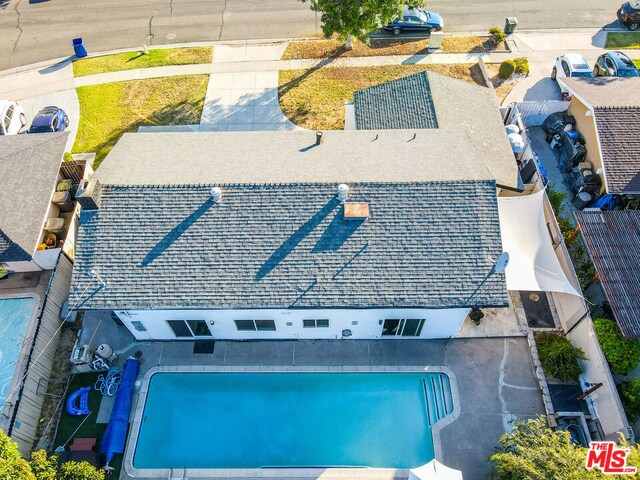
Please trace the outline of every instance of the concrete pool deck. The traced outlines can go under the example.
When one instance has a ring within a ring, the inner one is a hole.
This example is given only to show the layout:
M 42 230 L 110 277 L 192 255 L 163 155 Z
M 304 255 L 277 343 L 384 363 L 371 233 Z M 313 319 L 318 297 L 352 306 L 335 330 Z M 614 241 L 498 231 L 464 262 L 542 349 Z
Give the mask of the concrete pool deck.
M 123 365 L 127 357 L 138 351 L 142 352 L 140 377 L 154 367 L 233 367 L 238 371 L 246 371 L 247 367 L 259 366 L 267 370 L 277 367 L 305 367 L 336 371 L 355 368 L 386 367 L 445 367 L 456 377 L 459 396 L 460 417 L 440 430 L 441 457 L 436 457 L 448 466 L 462 470 L 465 480 L 485 479 L 490 469 L 487 459 L 493 452 L 501 434 L 510 428 L 509 422 L 514 419 L 530 418 L 544 413 L 544 408 L 535 375 L 526 336 L 470 338 L 439 340 L 404 339 L 400 340 L 312 340 L 230 342 L 217 340 L 212 354 L 193 354 L 194 342 L 136 342 L 126 328 L 116 326 L 107 313 L 87 312 L 83 318 L 94 344 L 108 342 L 119 352 L 118 365 Z M 362 469 L 368 478 L 406 478 L 405 472 Z M 327 469 L 314 478 L 345 478 L 344 473 Z M 262 477 L 276 474 L 265 470 Z M 122 479 L 134 479 L 123 472 Z

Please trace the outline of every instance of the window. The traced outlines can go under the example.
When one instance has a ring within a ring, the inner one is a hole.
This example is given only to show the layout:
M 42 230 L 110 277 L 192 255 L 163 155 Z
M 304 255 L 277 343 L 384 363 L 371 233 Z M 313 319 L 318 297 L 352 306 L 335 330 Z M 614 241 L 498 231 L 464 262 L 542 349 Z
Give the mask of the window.
M 254 331 L 256 330 L 254 321 L 252 320 L 235 320 L 235 323 L 238 331 Z
M 147 331 L 146 327 L 144 325 L 141 321 L 131 321 L 132 326 L 133 326 L 136 331 L 143 332 Z
M 208 327 L 205 321 L 201 320 L 188 320 L 187 323 L 194 336 L 211 336 L 211 332 Z
M 14 107 L 15 106 L 11 105 L 7 108 L 3 121 L 4 128 L 6 132 L 8 132 L 10 127 L 13 116 L 14 111 Z
M 276 329 L 274 320 L 255 320 L 256 328 L 257 331 L 275 331 Z
M 566 76 L 571 76 L 571 72 L 568 65 L 566 61 L 562 60 L 561 65 Z
M 238 331 L 275 331 L 276 329 L 274 320 L 234 320 Z
M 304 319 L 303 322 L 303 328 L 328 328 L 329 326 L 329 320 L 327 319 Z
M 424 325 L 425 319 L 385 319 L 384 322 L 382 332 L 382 336 L 420 336 L 422 329 Z
M 205 321 L 203 320 L 168 320 L 167 322 L 174 334 L 178 338 L 184 338 L 197 337 L 210 336 L 212 335 Z
M 193 336 L 185 321 L 181 320 L 168 320 L 167 322 L 172 330 L 175 336 L 179 338 L 189 337 Z
M 423 23 L 418 17 L 412 16 L 405 16 L 404 19 L 405 23 L 413 25 L 420 25 Z

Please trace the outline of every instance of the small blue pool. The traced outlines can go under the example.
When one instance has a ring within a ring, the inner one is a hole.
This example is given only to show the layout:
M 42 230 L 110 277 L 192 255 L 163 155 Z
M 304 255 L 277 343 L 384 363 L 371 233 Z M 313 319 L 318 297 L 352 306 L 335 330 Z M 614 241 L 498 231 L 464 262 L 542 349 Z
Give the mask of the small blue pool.
M 15 369 L 16 363 L 19 357 L 22 347 L 27 327 L 35 305 L 35 299 L 31 297 L 17 298 L 0 299 L 0 405 L 4 403 L 8 395 Z
M 448 376 L 442 374 L 380 373 L 158 373 L 151 378 L 133 463 L 136 469 L 196 468 L 201 469 L 231 468 L 296 467 L 337 467 L 412 468 L 434 459 L 431 426 L 453 410 Z

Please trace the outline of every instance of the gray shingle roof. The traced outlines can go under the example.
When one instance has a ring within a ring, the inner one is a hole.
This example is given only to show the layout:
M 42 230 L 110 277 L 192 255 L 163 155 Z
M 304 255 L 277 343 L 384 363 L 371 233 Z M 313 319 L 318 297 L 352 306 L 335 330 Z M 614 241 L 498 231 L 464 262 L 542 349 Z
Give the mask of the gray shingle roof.
M 599 274 L 601 283 L 622 333 L 628 337 L 640 337 L 640 277 L 637 272 L 640 261 L 640 211 L 612 211 L 584 210 L 575 214 L 588 251 Z
M 493 178 L 499 186 L 514 189 L 519 189 L 517 165 L 508 140 L 499 110 L 499 103 L 493 91 L 487 88 L 426 71 L 355 92 L 354 99 L 357 128 L 362 129 L 434 128 L 452 130 L 459 135 L 466 134 L 470 139 L 476 151 Z
M 430 87 L 426 74 L 423 72 L 354 92 L 356 127 L 361 130 L 382 129 L 416 129 L 439 128 Z
M 35 251 L 56 184 L 57 175 L 62 161 L 68 134 L 50 134 L 0 136 L 0 262 L 29 261 Z
M 594 108 L 595 119 L 601 148 L 607 192 L 612 193 L 640 193 L 640 139 L 637 132 L 640 127 L 640 107 L 629 108 L 611 107 Z
M 223 185 L 223 203 L 211 204 L 209 186 L 102 186 L 101 207 L 96 213 L 84 212 L 78 236 L 71 296 L 71 302 L 83 301 L 80 308 L 91 309 L 231 308 L 366 307 L 460 307 L 468 304 L 467 300 L 491 267 L 487 256 L 495 257 L 502 251 L 494 181 L 417 183 L 351 183 L 351 200 L 370 203 L 371 217 L 365 221 L 344 221 L 334 184 Z M 477 297 L 478 305 L 507 306 L 506 288 L 503 276 L 497 276 Z M 92 280 L 87 271 L 96 267 L 108 284 L 108 288 L 82 295 Z
M 283 132 L 207 132 L 185 133 L 133 133 L 124 135 L 100 166 L 95 175 L 103 184 L 145 185 L 150 184 L 280 183 L 363 182 L 396 182 L 466 180 L 483 180 L 492 178 L 468 137 L 456 131 L 424 130 L 419 132 L 402 130 L 383 131 L 325 131 L 322 145 L 315 146 L 315 132 L 305 131 Z
M 563 77 L 558 80 L 565 84 L 573 95 L 577 95 L 583 102 L 587 102 L 592 107 L 640 107 L 640 78 L 636 77 L 607 77 L 581 78 Z

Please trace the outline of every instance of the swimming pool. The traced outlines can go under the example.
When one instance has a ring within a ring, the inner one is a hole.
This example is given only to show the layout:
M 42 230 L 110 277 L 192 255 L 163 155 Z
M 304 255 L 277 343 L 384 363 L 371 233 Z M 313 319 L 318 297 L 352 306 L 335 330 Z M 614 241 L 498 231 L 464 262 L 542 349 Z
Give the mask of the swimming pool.
M 32 296 L 22 298 L 0 298 L 0 404 L 4 404 L 8 394 L 15 371 L 15 367 L 21 351 L 27 327 L 35 305 L 35 300 Z
M 449 379 L 445 374 L 425 373 L 155 373 L 150 381 L 132 466 L 136 469 L 203 469 L 331 467 L 412 468 L 423 464 L 434 458 L 431 426 L 453 410 Z

